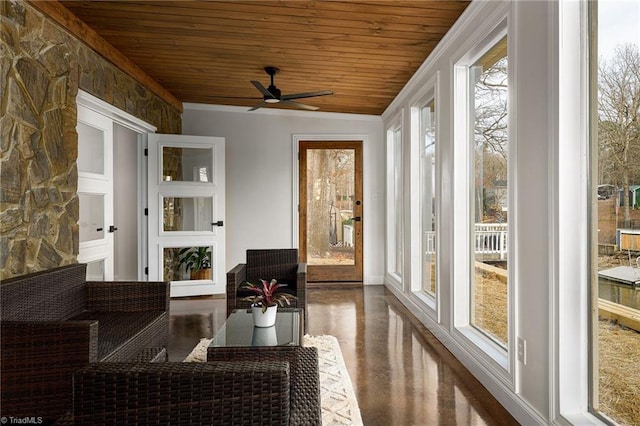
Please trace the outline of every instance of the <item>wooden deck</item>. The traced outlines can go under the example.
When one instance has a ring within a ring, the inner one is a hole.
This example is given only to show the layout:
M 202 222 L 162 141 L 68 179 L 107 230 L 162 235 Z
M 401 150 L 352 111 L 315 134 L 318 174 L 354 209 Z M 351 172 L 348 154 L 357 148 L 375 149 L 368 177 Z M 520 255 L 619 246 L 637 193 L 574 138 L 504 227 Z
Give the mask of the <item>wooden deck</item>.
M 599 317 L 615 321 L 619 324 L 640 332 L 640 310 L 629 307 L 619 304 L 600 298 L 598 302 Z

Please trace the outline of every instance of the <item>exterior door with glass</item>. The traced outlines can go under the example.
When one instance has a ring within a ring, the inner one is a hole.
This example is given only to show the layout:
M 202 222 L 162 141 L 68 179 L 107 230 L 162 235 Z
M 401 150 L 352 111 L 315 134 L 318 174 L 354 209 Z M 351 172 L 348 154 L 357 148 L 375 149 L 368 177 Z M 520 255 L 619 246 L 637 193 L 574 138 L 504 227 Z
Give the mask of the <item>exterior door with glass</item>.
M 307 279 L 311 282 L 362 282 L 363 276 L 362 222 L 363 218 L 362 179 L 362 141 L 299 141 L 299 246 L 301 262 L 307 262 Z
M 149 281 L 171 281 L 171 297 L 207 295 L 225 292 L 225 230 L 224 226 L 225 204 L 225 138 L 176 135 L 150 134 L 149 138 L 148 155 L 149 266 Z

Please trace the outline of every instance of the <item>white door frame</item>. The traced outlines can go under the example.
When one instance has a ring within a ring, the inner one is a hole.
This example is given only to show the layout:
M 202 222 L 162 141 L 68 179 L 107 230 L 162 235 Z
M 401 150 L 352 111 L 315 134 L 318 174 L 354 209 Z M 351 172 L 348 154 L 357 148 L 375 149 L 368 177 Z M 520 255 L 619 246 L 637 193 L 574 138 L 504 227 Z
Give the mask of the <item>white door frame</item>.
M 115 123 L 132 130 L 138 134 L 138 157 L 140 160 L 138 167 L 138 176 L 136 184 L 138 189 L 138 210 L 140 213 L 138 216 L 138 239 L 139 243 L 138 252 L 138 259 L 140 259 L 138 271 L 138 280 L 142 281 L 146 281 L 145 271 L 147 255 L 147 218 L 144 214 L 144 208 L 146 207 L 147 189 L 146 180 L 147 170 L 146 161 L 143 161 L 144 157 L 144 152 L 147 142 L 147 133 L 156 133 L 156 127 L 139 119 L 92 95 L 79 89 L 76 101 L 79 108 L 81 106 L 105 117 Z M 78 261 L 87 261 L 82 256 L 78 256 Z

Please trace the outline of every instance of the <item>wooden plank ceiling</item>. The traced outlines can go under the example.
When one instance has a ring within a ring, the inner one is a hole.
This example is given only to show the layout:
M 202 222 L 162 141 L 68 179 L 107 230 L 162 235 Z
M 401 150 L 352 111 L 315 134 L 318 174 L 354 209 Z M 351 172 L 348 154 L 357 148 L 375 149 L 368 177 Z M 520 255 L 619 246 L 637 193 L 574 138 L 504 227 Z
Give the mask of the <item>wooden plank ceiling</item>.
M 281 72 L 275 77 L 275 85 L 285 94 L 332 89 L 333 95 L 299 100 L 304 103 L 319 107 L 321 111 L 378 115 L 382 113 L 468 5 L 469 1 L 387 0 L 344 1 L 323 0 L 199 1 L 119 1 L 60 1 L 64 6 L 179 99 L 184 102 L 230 105 L 253 106 L 262 100 L 262 96 L 250 81 L 259 80 L 265 87 L 269 85 L 269 77 L 264 71 L 264 66 L 278 66 Z M 284 107 L 277 104 L 269 107 Z

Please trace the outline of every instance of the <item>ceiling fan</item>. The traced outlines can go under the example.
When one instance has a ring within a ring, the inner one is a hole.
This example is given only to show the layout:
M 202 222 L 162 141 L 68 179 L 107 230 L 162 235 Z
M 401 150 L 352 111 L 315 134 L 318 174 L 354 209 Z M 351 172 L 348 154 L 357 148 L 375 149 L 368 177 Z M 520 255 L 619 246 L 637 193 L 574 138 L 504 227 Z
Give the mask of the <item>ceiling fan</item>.
M 254 80 L 250 82 L 263 94 L 263 101 L 252 108 L 248 111 L 253 111 L 269 104 L 281 103 L 281 104 L 295 107 L 300 109 L 311 110 L 318 110 L 319 108 L 294 101 L 294 99 L 298 99 L 329 95 L 333 95 L 333 92 L 329 90 L 313 92 L 284 95 L 281 94 L 281 90 L 276 87 L 274 83 L 274 76 L 280 72 L 279 68 L 272 66 L 267 66 L 264 69 L 271 79 L 269 87 L 265 88 L 259 81 Z

